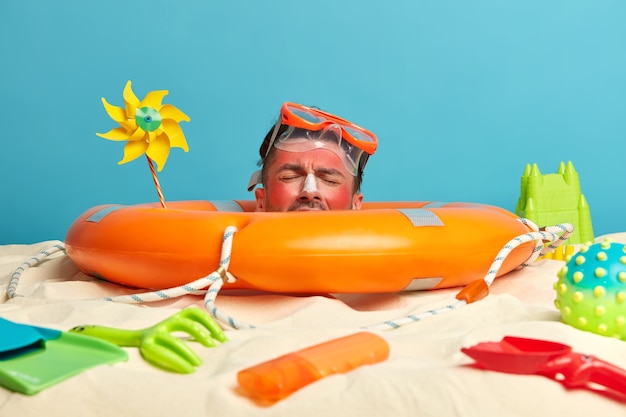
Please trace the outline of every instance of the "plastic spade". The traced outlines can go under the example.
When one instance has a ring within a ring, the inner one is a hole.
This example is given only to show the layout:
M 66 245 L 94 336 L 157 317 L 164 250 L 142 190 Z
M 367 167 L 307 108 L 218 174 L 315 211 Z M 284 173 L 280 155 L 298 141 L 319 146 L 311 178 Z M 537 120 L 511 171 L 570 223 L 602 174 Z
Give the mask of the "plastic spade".
M 569 388 L 584 388 L 593 389 L 592 384 L 597 384 L 617 393 L 626 396 L 626 371 L 620 368 L 593 356 L 572 352 L 571 346 L 549 341 L 506 336 L 499 342 L 484 342 L 468 348 L 461 348 L 462 352 L 474 359 L 479 366 L 485 369 L 500 372 L 518 374 L 532 374 L 541 375 L 558 381 Z

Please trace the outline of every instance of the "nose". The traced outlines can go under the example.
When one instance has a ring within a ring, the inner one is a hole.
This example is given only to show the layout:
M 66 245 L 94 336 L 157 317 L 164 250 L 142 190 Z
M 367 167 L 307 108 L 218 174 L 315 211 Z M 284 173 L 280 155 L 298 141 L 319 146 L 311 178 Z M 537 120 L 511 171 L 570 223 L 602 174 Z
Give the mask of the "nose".
M 321 199 L 321 195 L 317 187 L 317 181 L 315 175 L 310 172 L 306 177 L 302 188 L 299 196 L 297 197 L 301 200 L 310 200 Z

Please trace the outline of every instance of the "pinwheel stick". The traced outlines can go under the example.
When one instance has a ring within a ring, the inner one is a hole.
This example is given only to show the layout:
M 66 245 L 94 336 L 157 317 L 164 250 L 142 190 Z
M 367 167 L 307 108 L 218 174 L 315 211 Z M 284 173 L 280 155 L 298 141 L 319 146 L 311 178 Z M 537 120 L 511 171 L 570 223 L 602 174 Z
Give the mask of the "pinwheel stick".
M 162 207 L 165 209 L 167 208 L 162 190 L 155 170 L 153 161 L 146 154 L 146 159 L 147 159 L 152 176 L 153 180 L 155 184 L 158 196 Z

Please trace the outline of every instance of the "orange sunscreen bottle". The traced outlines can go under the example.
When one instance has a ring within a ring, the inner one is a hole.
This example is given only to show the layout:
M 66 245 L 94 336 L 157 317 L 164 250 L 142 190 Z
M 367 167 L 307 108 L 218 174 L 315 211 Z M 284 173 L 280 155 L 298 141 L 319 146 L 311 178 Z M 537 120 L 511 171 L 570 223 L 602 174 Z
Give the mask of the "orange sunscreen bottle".
M 338 373 L 345 373 L 362 365 L 378 363 L 389 357 L 389 347 L 386 341 L 373 333 L 361 332 L 352 335 L 339 338 L 290 353 L 246 369 L 239 372 L 237 377 L 239 386 L 245 390 L 249 395 L 258 400 L 273 402 L 288 396 L 299 389 L 321 378 Z

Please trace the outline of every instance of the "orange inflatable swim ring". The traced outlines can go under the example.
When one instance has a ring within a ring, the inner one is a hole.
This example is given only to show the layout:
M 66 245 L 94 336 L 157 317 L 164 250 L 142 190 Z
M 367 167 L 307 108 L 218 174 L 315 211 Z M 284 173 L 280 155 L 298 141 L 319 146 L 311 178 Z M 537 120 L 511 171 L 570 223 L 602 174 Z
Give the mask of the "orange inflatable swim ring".
M 482 204 L 421 202 L 365 203 L 362 210 L 311 212 L 264 213 L 254 212 L 254 201 L 170 201 L 166 209 L 155 203 L 132 205 L 107 205 L 95 207 L 82 214 L 69 228 L 65 242 L 68 255 L 83 272 L 122 285 L 150 289 L 163 289 L 182 285 L 210 274 L 219 266 L 222 241 L 226 227 L 233 226 L 238 230 L 233 237 L 229 271 L 238 280 L 233 284 L 226 284 L 223 288 L 242 288 L 291 293 L 368 293 L 434 289 L 463 286 L 485 276 L 499 251 L 512 239 L 531 230 L 514 215 L 501 208 Z M 498 270 L 498 276 L 517 268 L 531 256 L 535 247 L 534 242 L 526 242 L 514 248 Z

